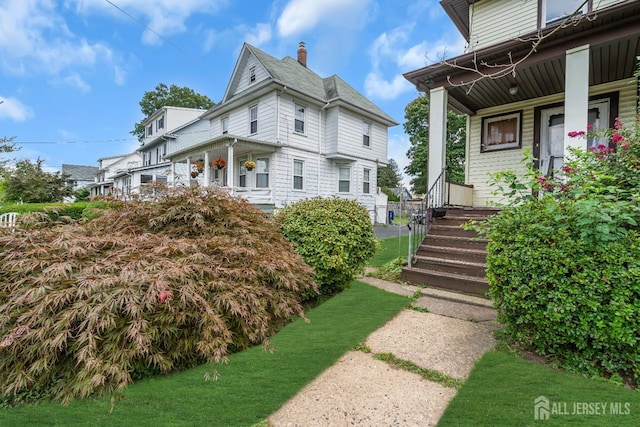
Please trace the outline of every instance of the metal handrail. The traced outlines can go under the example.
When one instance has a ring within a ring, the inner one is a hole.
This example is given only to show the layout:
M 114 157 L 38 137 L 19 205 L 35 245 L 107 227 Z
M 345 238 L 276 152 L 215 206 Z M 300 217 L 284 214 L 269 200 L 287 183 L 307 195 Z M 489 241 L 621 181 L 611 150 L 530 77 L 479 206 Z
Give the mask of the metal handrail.
M 407 259 L 409 269 L 412 267 L 413 257 L 425 237 L 428 233 L 434 220 L 433 216 L 435 209 L 445 207 L 446 168 L 443 168 L 441 172 L 421 202 L 419 214 L 414 214 L 410 217 L 407 225 L 410 231 L 409 236 L 408 258 Z

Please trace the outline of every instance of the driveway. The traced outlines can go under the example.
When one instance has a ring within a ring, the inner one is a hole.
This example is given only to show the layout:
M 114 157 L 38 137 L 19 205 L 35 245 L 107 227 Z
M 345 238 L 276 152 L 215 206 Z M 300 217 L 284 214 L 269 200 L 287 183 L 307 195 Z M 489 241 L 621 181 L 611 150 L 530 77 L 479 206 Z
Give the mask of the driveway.
M 376 237 L 380 239 L 383 238 L 396 237 L 401 235 L 405 235 L 409 233 L 409 230 L 406 224 L 402 225 L 398 224 L 393 224 L 389 225 L 375 225 L 374 229 Z

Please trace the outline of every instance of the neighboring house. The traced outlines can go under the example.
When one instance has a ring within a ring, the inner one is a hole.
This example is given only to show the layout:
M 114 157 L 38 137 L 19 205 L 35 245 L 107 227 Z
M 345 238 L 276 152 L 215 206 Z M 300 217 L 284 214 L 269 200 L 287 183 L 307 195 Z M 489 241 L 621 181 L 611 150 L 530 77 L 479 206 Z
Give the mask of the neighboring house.
M 386 218 L 377 218 L 376 209 L 381 203 L 376 181 L 377 167 L 385 166 L 387 157 L 388 127 L 398 125 L 392 118 L 336 75 L 323 79 L 307 67 L 307 52 L 302 42 L 295 58 L 277 59 L 254 47 L 244 43 L 222 100 L 203 115 L 200 120 L 172 133 L 177 137 L 169 141 L 165 158 L 170 160 L 174 178 L 191 181 L 190 173 L 184 176 L 175 168 L 184 165 L 203 186 L 219 185 L 269 211 L 309 197 L 335 195 L 359 201 L 367 207 L 373 220 L 384 222 Z M 255 162 L 255 168 L 250 168 L 246 162 Z
M 130 186 L 126 187 L 130 193 L 137 193 L 144 186 L 151 183 L 159 183 L 166 184 L 175 182 L 172 173 L 171 162 L 165 158 L 169 142 L 177 137 L 175 133 L 199 120 L 199 118 L 205 111 L 200 109 L 166 106 L 159 109 L 142 122 L 145 129 L 145 136 L 138 151 L 142 157 L 141 165 L 128 171 L 131 181 Z M 177 173 L 186 174 L 186 164 L 182 168 L 178 167 Z M 204 137 L 201 133 L 198 137 Z
M 141 166 L 141 156 L 139 152 L 134 152 L 129 154 L 107 157 L 98 159 L 99 165 L 94 184 L 91 187 L 91 197 L 114 194 L 119 195 L 122 193 L 129 194 L 132 188 L 130 170 Z
M 67 183 L 73 186 L 73 191 L 87 187 L 95 183 L 96 176 L 100 168 L 94 166 L 74 165 L 64 164 L 62 166 L 62 174 L 67 176 Z
M 524 173 L 521 161 L 525 149 L 532 150 L 542 174 L 550 175 L 559 170 L 571 147 L 587 148 L 607 141 L 570 138 L 567 134 L 571 131 L 586 130 L 588 125 L 598 128 L 611 128 L 617 116 L 629 123 L 635 119 L 638 102 L 638 80 L 633 76 L 640 50 L 640 1 L 601 0 L 588 2 L 570 24 L 560 25 L 582 2 L 570 0 L 545 0 L 523 1 L 497 0 L 444 0 L 440 3 L 468 42 L 467 53 L 405 74 L 406 78 L 430 96 L 428 188 L 437 181 L 444 166 L 447 108 L 468 115 L 465 180 L 474 206 L 487 206 L 493 197 L 492 189 L 487 183 L 489 173 L 509 168 Z M 476 65 L 482 73 L 488 74 L 503 70 L 505 75 L 499 78 L 481 78 L 473 71 Z M 511 63 L 517 63 L 513 71 L 505 66 Z M 532 44 L 544 37 L 532 52 Z
M 409 191 L 409 190 L 404 187 L 397 187 L 393 188 L 388 189 L 403 202 L 407 202 L 413 199 L 413 197 Z

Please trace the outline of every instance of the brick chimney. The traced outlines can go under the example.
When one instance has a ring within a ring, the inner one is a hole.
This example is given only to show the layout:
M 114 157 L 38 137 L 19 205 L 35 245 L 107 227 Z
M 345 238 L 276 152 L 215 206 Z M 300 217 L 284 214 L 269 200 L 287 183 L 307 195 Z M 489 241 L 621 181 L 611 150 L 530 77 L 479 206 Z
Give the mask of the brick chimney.
M 305 47 L 305 44 L 302 40 L 297 51 L 297 59 L 300 64 L 306 67 L 307 65 L 307 51 Z

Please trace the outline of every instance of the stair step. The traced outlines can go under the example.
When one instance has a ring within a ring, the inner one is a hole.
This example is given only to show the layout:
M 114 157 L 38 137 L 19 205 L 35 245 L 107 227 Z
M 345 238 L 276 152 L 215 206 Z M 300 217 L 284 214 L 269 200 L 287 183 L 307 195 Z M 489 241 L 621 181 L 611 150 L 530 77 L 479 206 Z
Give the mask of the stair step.
M 470 249 L 431 245 L 421 245 L 416 252 L 416 256 L 421 256 L 456 260 L 473 262 L 486 263 L 486 250 L 482 249 Z
M 465 230 L 459 225 L 455 225 L 443 224 L 438 221 L 432 225 L 428 234 L 435 235 L 451 236 L 472 237 L 477 237 L 477 233 L 472 230 Z
M 437 271 L 465 275 L 476 277 L 485 278 L 486 274 L 486 264 L 482 263 L 463 261 L 433 257 L 416 256 L 412 265 L 413 267 Z
M 404 268 L 401 273 L 401 280 L 409 282 L 416 285 L 422 285 L 456 291 L 486 297 L 486 293 L 489 288 L 486 278 L 475 277 L 462 274 L 445 272 L 422 268 Z
M 429 234 L 423 239 L 422 245 L 432 245 L 450 247 L 455 247 L 467 249 L 485 249 L 488 240 L 483 238 L 471 237 L 456 236 L 436 235 Z

